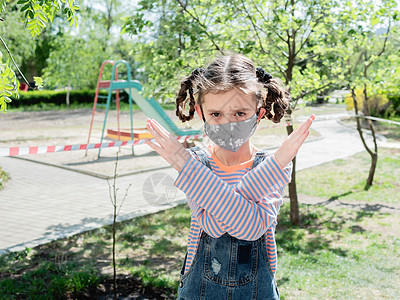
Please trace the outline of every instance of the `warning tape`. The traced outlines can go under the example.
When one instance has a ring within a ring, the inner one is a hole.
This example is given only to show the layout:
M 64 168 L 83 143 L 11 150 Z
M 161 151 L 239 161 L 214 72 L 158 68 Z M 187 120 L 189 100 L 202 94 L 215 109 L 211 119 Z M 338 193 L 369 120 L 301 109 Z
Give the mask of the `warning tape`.
M 147 138 L 145 139 L 132 140 L 126 141 L 106 142 L 102 143 L 80 144 L 71 145 L 53 146 L 20 147 L 12 147 L 0 148 L 0 157 L 9 156 L 17 156 L 35 154 L 39 154 L 61 152 L 73 151 L 82 150 L 99 149 L 117 147 L 144 144 L 147 139 L 153 142 L 157 142 L 155 138 L 149 139 Z M 286 122 L 286 123 L 270 125 L 268 126 L 259 127 L 258 130 L 266 129 L 271 128 L 286 127 L 294 124 L 293 122 Z M 195 139 L 206 136 L 206 134 L 200 134 L 198 135 L 191 135 L 177 136 L 176 139 L 180 141 L 182 140 Z M 384 121 L 395 124 L 400 125 L 400 122 L 391 121 L 377 118 L 358 115 L 360 117 L 367 118 L 380 121 Z M 338 119 L 327 116 L 325 117 L 318 117 L 318 121 L 329 119 Z M 350 117 L 354 117 L 356 115 L 349 115 Z
M 357 117 L 373 120 L 378 121 L 385 122 L 391 124 L 400 125 L 400 122 L 389 120 L 379 118 L 370 116 L 357 115 Z
M 149 140 L 153 142 L 157 142 L 155 138 L 150 139 L 146 138 L 146 139 L 134 140 L 126 141 L 106 142 L 102 143 L 80 144 L 71 145 L 53 146 L 22 147 L 16 147 L 0 148 L 0 157 L 5 156 L 15 156 L 35 154 L 39 154 L 61 152 L 82 150 L 99 149 L 126 146 L 144 144 L 146 140 Z M 196 139 L 205 136 L 205 134 L 200 134 L 198 135 L 194 135 L 178 136 L 176 140 L 181 140 Z
M 9 156 L 18 156 L 36 154 L 63 152 L 83 150 L 98 149 L 135 145 L 144 144 L 147 139 L 153 142 L 157 142 L 155 138 L 149 139 L 147 138 L 145 139 L 132 140 L 126 141 L 106 142 L 102 143 L 80 144 L 71 145 L 49 146 L 42 146 L 20 147 L 16 147 L 0 148 L 0 157 Z M 195 135 L 177 136 L 176 139 L 180 141 L 181 140 L 195 139 L 206 136 L 206 134 L 198 134 L 200 135 Z M 260 127 L 259 130 L 264 129 L 272 128 L 281 127 L 292 125 L 292 123 L 286 123 L 282 124 L 277 124 L 268 126 Z

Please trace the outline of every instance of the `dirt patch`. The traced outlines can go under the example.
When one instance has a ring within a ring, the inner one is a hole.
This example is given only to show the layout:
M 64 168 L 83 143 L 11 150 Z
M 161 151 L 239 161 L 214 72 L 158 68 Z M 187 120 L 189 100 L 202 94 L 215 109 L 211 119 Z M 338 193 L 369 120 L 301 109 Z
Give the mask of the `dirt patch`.
M 116 280 L 117 284 L 117 299 L 125 299 L 148 300 L 175 299 L 177 295 L 172 291 L 168 296 L 165 292 L 165 288 L 149 287 L 145 287 L 142 282 L 133 276 L 129 275 L 118 275 Z M 112 278 L 108 278 L 102 280 L 96 288 L 93 288 L 82 295 L 73 295 L 75 294 L 66 295 L 66 299 L 97 299 L 104 300 L 113 299 L 114 291 L 113 280 Z

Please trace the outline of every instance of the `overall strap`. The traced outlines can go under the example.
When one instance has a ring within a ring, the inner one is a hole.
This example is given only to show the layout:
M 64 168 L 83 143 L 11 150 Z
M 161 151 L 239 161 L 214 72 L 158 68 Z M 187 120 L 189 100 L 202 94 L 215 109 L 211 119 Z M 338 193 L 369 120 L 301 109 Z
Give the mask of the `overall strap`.
M 270 152 L 268 150 L 262 149 L 263 150 L 259 150 L 256 154 L 252 165 L 252 169 L 254 168 L 260 163 L 268 156 Z
M 194 146 L 196 147 L 192 147 L 188 150 L 190 150 L 196 154 L 199 158 L 202 164 L 206 165 L 207 167 L 211 169 L 211 164 L 210 166 L 209 160 L 207 154 L 205 150 L 199 146 Z

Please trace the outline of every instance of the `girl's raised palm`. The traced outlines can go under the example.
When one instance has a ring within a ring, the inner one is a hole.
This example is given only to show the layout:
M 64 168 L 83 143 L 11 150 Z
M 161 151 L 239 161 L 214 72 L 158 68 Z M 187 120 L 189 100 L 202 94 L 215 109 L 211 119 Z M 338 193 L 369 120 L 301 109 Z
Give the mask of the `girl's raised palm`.
M 185 164 L 190 157 L 190 155 L 176 138 L 164 128 L 156 121 L 152 119 L 147 119 L 147 128 L 154 137 L 160 146 L 157 145 L 149 140 L 144 141 L 148 145 L 160 155 L 173 167 L 179 172 L 182 170 Z M 315 118 L 314 114 L 289 135 L 275 153 L 274 155 L 282 167 L 285 167 L 296 155 L 299 149 L 309 134 L 308 130 Z
M 279 162 L 282 167 L 287 166 L 292 159 L 296 156 L 299 149 L 307 137 L 309 133 L 308 129 L 311 125 L 315 119 L 315 115 L 314 114 L 299 126 L 286 138 L 282 144 L 274 154 L 276 158 Z
M 146 140 L 145 143 L 147 144 L 160 155 L 173 167 L 179 172 L 182 170 L 185 164 L 190 157 L 190 155 L 176 138 L 169 132 L 164 128 L 155 120 L 151 119 L 147 119 L 147 124 L 146 126 L 149 131 L 154 137 L 160 146 L 157 145 L 149 140 Z

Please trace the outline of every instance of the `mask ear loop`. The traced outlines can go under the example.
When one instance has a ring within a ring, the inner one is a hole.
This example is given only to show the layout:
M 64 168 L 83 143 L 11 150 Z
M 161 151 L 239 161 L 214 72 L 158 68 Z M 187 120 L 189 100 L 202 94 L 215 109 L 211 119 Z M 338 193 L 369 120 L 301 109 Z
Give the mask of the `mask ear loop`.
M 259 124 L 257 123 L 261 121 L 261 118 L 258 122 L 257 119 L 258 119 L 261 107 L 257 110 L 256 115 L 256 120 L 257 124 Z
M 202 109 L 202 107 L 200 104 L 200 109 L 201 107 L 203 121 L 206 122 L 205 118 L 204 117 L 204 113 Z

